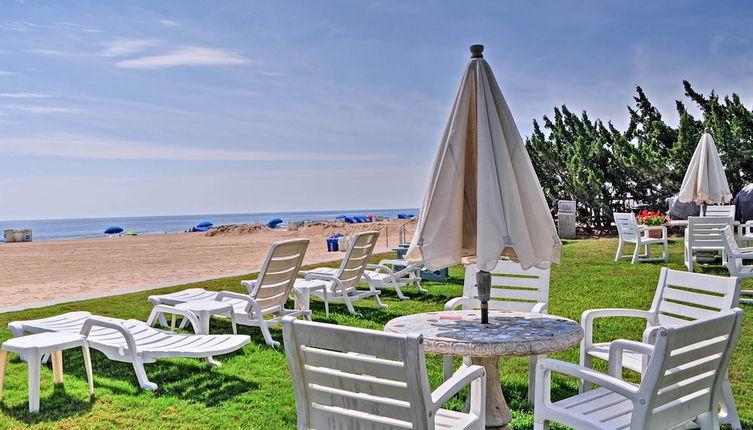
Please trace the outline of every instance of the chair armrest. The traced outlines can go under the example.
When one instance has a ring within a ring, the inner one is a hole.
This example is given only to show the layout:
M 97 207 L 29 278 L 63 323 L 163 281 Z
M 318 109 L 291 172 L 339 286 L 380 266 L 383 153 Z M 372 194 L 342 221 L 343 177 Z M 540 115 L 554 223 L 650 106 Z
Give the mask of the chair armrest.
M 592 346 L 593 332 L 593 321 L 598 318 L 609 317 L 630 317 L 643 318 L 654 324 L 656 317 L 655 313 L 647 311 L 631 309 L 609 308 L 603 309 L 587 310 L 582 313 L 581 320 L 581 325 L 584 330 L 584 336 L 581 346 L 585 348 Z
M 619 378 L 604 374 L 595 370 L 559 360 L 548 359 L 539 360 L 536 377 L 537 379 L 544 376 L 541 372 L 552 371 L 584 380 L 608 389 L 629 399 L 634 399 L 638 393 L 638 387 Z
M 88 338 L 91 330 L 94 326 L 113 329 L 121 333 L 125 341 L 129 354 L 133 357 L 138 356 L 138 349 L 134 338 L 128 329 L 124 326 L 122 322 L 117 322 L 108 320 L 95 316 L 87 318 L 84 322 L 80 331 L 80 333 Z
M 242 280 L 240 284 L 246 287 L 249 294 L 251 294 L 252 293 L 256 283 L 256 280 Z
M 195 332 L 200 326 L 196 314 L 188 310 L 180 309 L 170 305 L 162 305 L 154 306 L 146 323 L 150 326 L 154 326 L 160 314 L 168 313 L 171 314 L 180 315 L 186 318 L 191 324 Z
M 393 275 L 393 270 L 386 266 L 381 264 L 368 264 L 366 265 L 366 269 L 376 271 L 377 273 L 381 272 L 385 272 L 389 275 Z
M 544 314 L 548 313 L 548 303 L 539 302 L 534 305 L 531 311 L 533 313 L 539 313 Z
M 448 311 L 454 310 L 462 306 L 465 306 L 473 308 L 480 308 L 480 301 L 477 299 L 466 297 L 458 297 L 450 300 L 446 303 L 444 309 Z
M 248 295 L 243 294 L 234 292 L 226 291 L 221 291 L 217 293 L 215 300 L 218 301 L 222 301 L 227 298 L 235 299 L 244 301 L 248 303 L 246 306 L 245 311 L 248 312 L 251 310 L 252 306 L 256 305 L 255 300 Z
M 484 367 L 476 365 L 468 366 L 462 365 L 452 376 L 452 377 L 443 383 L 431 394 L 432 410 L 436 411 L 453 396 L 459 392 L 463 388 L 476 380 L 481 380 L 482 384 L 486 385 L 486 373 Z
M 627 350 L 645 355 L 650 357 L 654 350 L 654 346 L 649 344 L 623 339 L 619 339 L 611 342 L 609 349 L 608 370 L 608 374 L 613 377 L 621 379 L 623 352 Z

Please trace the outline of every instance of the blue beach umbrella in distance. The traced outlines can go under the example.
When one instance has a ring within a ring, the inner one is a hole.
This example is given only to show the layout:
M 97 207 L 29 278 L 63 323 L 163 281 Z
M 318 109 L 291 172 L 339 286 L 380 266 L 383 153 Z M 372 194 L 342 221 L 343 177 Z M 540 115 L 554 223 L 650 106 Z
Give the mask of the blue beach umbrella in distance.
M 118 226 L 109 226 L 104 232 L 104 234 L 117 234 L 123 232 L 123 228 L 122 228 Z
M 197 227 L 212 227 L 213 225 L 213 223 L 206 221 L 205 221 L 198 224 L 197 223 Z

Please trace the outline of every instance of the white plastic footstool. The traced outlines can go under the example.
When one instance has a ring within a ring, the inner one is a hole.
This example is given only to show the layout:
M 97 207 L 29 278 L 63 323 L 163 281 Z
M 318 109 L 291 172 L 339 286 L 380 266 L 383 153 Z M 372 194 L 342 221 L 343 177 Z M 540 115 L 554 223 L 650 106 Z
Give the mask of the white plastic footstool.
M 39 408 L 40 364 L 43 355 L 50 354 L 53 367 L 54 383 L 63 383 L 63 368 L 62 351 L 70 348 L 81 347 L 83 351 L 85 365 L 90 395 L 93 395 L 93 383 L 91 361 L 88 345 L 85 336 L 72 333 L 40 333 L 9 339 L 0 346 L 0 400 L 2 400 L 2 391 L 8 352 L 24 355 L 28 365 L 29 412 L 38 412 Z
M 294 283 L 293 291 L 295 295 L 295 302 L 294 307 L 298 310 L 310 310 L 310 297 L 311 291 L 321 290 L 325 299 L 325 312 L 328 317 L 329 315 L 329 310 L 328 301 L 326 300 L 327 294 L 327 286 L 323 281 L 315 280 L 310 280 L 296 279 Z

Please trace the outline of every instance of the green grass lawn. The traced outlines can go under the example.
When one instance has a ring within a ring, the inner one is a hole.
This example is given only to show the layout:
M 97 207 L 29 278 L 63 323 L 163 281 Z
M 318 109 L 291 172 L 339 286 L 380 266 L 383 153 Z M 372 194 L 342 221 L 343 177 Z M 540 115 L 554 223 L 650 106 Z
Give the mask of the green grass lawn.
M 148 375 L 160 388 L 154 392 L 140 390 L 130 364 L 110 361 L 97 351 L 92 351 L 96 396 L 90 401 L 80 350 L 65 351 L 65 383 L 54 387 L 50 367 L 42 367 L 41 410 L 40 414 L 29 414 L 27 408 L 26 365 L 13 354 L 8 365 L 0 410 L 0 428 L 83 428 L 194 429 L 217 428 L 278 429 L 295 428 L 296 416 L 294 398 L 283 349 L 266 346 L 258 329 L 239 326 L 239 333 L 251 335 L 252 342 L 236 353 L 215 357 L 224 364 L 221 368 L 209 368 L 197 359 L 172 359 L 146 365 Z M 583 310 L 606 307 L 621 307 L 647 309 L 651 302 L 662 263 L 630 264 L 628 260 L 613 262 L 617 242 L 613 239 L 571 241 L 565 244 L 564 265 L 553 267 L 550 294 L 550 313 L 578 320 Z M 426 283 L 430 292 L 419 295 L 414 289 L 405 288 L 411 300 L 401 302 L 389 288 L 382 296 L 389 309 L 376 309 L 373 299 L 356 302 L 362 318 L 351 317 L 343 305 L 333 304 L 330 318 L 324 317 L 323 302 L 313 299 L 314 320 L 380 330 L 391 319 L 401 315 L 442 309 L 445 302 L 462 293 L 463 268 L 459 266 L 451 269 L 449 283 Z M 86 310 L 99 315 L 146 320 L 151 308 L 146 299 L 150 294 L 171 292 L 189 287 L 243 291 L 238 278 L 226 278 L 177 287 L 59 305 L 38 309 L 0 314 L 0 327 L 5 327 L 9 321 L 40 318 L 77 310 Z M 730 370 L 733 389 L 744 428 L 753 428 L 753 314 L 749 311 Z M 532 428 L 532 409 L 526 405 L 527 361 L 523 359 L 503 359 L 501 366 L 503 390 L 514 415 L 512 429 Z M 634 318 L 597 322 L 598 341 L 617 337 L 639 340 L 644 323 Z M 432 387 L 441 383 L 441 358 L 430 354 L 427 358 Z M 561 378 L 553 380 L 557 395 L 573 394 L 577 388 L 574 380 Z M 670 267 L 683 270 L 681 241 L 675 240 L 671 245 Z M 551 357 L 578 363 L 578 349 L 574 348 Z M 212 332 L 231 332 L 229 323 L 216 319 L 212 324 Z M 700 266 L 699 271 L 727 275 L 726 270 L 719 266 Z M 461 401 L 456 397 L 447 405 L 451 408 L 461 408 Z M 4 328 L 0 333 L 0 342 L 10 337 L 11 332 Z M 281 330 L 275 329 L 272 336 L 282 342 Z M 751 311 L 753 307 L 744 305 L 744 309 Z

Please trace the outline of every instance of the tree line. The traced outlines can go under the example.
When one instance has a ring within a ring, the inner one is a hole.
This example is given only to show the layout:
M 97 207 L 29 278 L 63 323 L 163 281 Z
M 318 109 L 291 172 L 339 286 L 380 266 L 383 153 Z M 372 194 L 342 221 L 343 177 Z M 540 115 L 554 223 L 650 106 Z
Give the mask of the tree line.
M 554 109 L 553 117 L 543 116 L 541 125 L 538 120 L 533 120 L 533 134 L 525 140 L 527 148 L 551 208 L 559 199 L 577 200 L 577 215 L 579 223 L 591 227 L 607 227 L 612 221 L 612 213 L 626 211 L 632 201 L 648 204 L 652 210 L 666 211 L 666 199 L 678 193 L 688 165 L 705 127 L 710 127 L 726 171 L 728 181 L 733 194 L 753 180 L 753 112 L 745 107 L 736 93 L 722 98 L 713 91 L 707 95 L 696 92 L 688 81 L 683 81 L 685 96 L 699 107 L 702 114 L 702 118 L 695 118 L 681 101 L 675 101 L 680 123 L 674 128 L 663 120 L 660 112 L 650 101 L 640 86 L 636 87 L 634 105 L 628 107 L 630 121 L 625 131 L 620 131 L 610 122 L 590 119 L 585 111 L 578 116 L 563 106 Z

